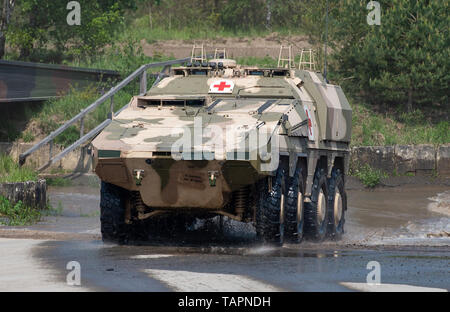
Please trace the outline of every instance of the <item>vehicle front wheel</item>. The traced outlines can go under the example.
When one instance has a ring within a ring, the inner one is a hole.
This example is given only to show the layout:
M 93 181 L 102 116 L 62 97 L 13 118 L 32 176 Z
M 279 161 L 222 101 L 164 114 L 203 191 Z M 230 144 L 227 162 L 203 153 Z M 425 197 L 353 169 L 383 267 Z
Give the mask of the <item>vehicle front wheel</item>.
M 285 184 L 286 170 L 281 165 L 272 179 L 270 187 L 269 183 L 269 179 L 265 178 L 258 183 L 259 193 L 256 209 L 256 232 L 259 239 L 267 243 L 273 243 L 277 245 L 282 245 L 284 241 L 285 223 Z
M 328 186 L 326 172 L 324 168 L 318 168 L 316 170 L 313 182 L 310 201 L 305 203 L 305 233 L 310 240 L 321 241 L 326 237 L 327 231 L 327 226 L 329 218 L 328 216 L 329 212 L 328 205 Z
M 100 213 L 102 240 L 106 242 L 126 243 L 128 239 L 127 225 L 125 223 L 125 209 L 126 191 L 118 186 L 102 181 L 101 184 Z

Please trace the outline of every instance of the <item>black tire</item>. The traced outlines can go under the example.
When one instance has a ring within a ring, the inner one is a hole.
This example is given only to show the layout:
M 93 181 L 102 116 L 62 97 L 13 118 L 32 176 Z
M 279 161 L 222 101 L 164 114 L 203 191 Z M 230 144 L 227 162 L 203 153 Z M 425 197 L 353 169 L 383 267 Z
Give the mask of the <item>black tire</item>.
M 101 215 L 100 215 L 102 239 L 106 242 L 126 243 L 128 240 L 128 231 L 127 226 L 125 223 L 125 208 L 126 192 L 121 188 L 112 184 L 101 181 L 101 194 L 100 205 Z
M 290 177 L 287 187 L 286 204 L 286 236 L 289 241 L 295 243 L 299 243 L 303 240 L 304 224 L 304 185 L 303 172 L 302 168 L 298 166 L 293 177 Z
M 317 168 L 315 173 L 311 195 L 310 202 L 305 202 L 305 224 L 304 233 L 308 238 L 318 242 L 324 240 L 327 234 L 328 216 L 329 211 L 328 206 L 328 186 L 326 172 L 324 168 Z
M 347 199 L 345 190 L 344 177 L 342 171 L 339 169 L 333 169 L 331 177 L 329 180 L 329 215 L 328 230 L 328 234 L 332 239 L 337 240 L 341 239 L 344 232 L 345 216 L 345 212 L 347 209 Z
M 258 239 L 266 243 L 272 243 L 278 245 L 282 245 L 284 241 L 284 214 L 285 208 L 281 209 L 281 205 L 284 201 L 286 169 L 280 166 L 272 180 L 272 187 L 269 193 L 269 185 L 267 177 L 258 183 L 258 190 L 259 194 L 256 209 L 256 231 Z

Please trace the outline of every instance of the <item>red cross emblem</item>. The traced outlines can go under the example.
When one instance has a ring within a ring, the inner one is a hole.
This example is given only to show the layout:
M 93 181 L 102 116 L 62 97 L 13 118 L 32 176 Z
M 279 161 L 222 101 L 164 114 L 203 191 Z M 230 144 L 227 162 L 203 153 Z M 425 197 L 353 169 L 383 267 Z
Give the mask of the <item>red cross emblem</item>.
M 210 86 L 209 93 L 231 93 L 233 92 L 234 84 L 232 81 L 228 80 L 221 80 L 213 82 Z
M 217 88 L 218 88 L 218 91 L 224 91 L 225 88 L 228 88 L 232 86 L 227 84 L 226 83 L 225 81 L 221 81 L 220 84 L 216 84 L 212 87 Z

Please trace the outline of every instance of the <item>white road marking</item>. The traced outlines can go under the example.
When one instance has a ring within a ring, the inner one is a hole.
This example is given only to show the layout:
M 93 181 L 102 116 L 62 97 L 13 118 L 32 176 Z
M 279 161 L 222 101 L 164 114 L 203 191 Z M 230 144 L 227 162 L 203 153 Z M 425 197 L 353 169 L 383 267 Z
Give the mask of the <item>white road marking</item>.
M 240 275 L 216 273 L 204 273 L 185 271 L 163 270 L 148 269 L 144 271 L 151 277 L 161 281 L 176 291 L 187 292 L 233 292 L 268 292 L 283 291 L 278 288 L 253 279 L 245 276 Z
M 408 285 L 398 284 L 386 284 L 382 283 L 377 285 L 370 285 L 366 283 L 361 283 L 341 282 L 340 285 L 347 287 L 351 289 L 360 291 L 369 292 L 447 292 L 447 289 L 436 288 L 424 287 Z
M 173 257 L 173 255 L 165 254 L 152 254 L 148 255 L 137 255 L 129 257 L 132 259 L 157 259 L 162 258 Z

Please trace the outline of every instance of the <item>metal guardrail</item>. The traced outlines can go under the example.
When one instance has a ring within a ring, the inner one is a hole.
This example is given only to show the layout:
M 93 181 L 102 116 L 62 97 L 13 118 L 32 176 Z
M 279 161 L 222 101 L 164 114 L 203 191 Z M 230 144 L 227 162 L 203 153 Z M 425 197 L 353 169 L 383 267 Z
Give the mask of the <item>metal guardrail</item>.
M 135 79 L 139 77 L 140 81 L 140 95 L 147 93 L 147 71 L 149 68 L 160 67 L 164 67 L 163 71 L 158 76 L 155 82 L 156 85 L 163 77 L 162 73 L 168 70 L 173 65 L 189 62 L 191 58 L 187 58 L 179 59 L 162 62 L 152 63 L 143 65 L 87 107 L 79 113 L 45 138 L 23 153 L 19 155 L 19 164 L 22 166 L 25 162 L 28 156 L 35 152 L 43 146 L 47 144 L 50 144 L 49 161 L 38 169 L 38 171 L 42 171 L 61 159 L 66 155 L 87 141 L 91 139 L 108 125 L 112 120 L 113 116 L 117 116 L 128 104 L 124 106 L 114 114 L 114 103 L 113 99 L 115 94 Z M 53 157 L 52 154 L 53 140 L 72 125 L 80 120 L 80 138 L 71 145 Z M 109 99 L 111 102 L 109 115 L 107 119 L 86 134 L 84 134 L 84 116 Z

